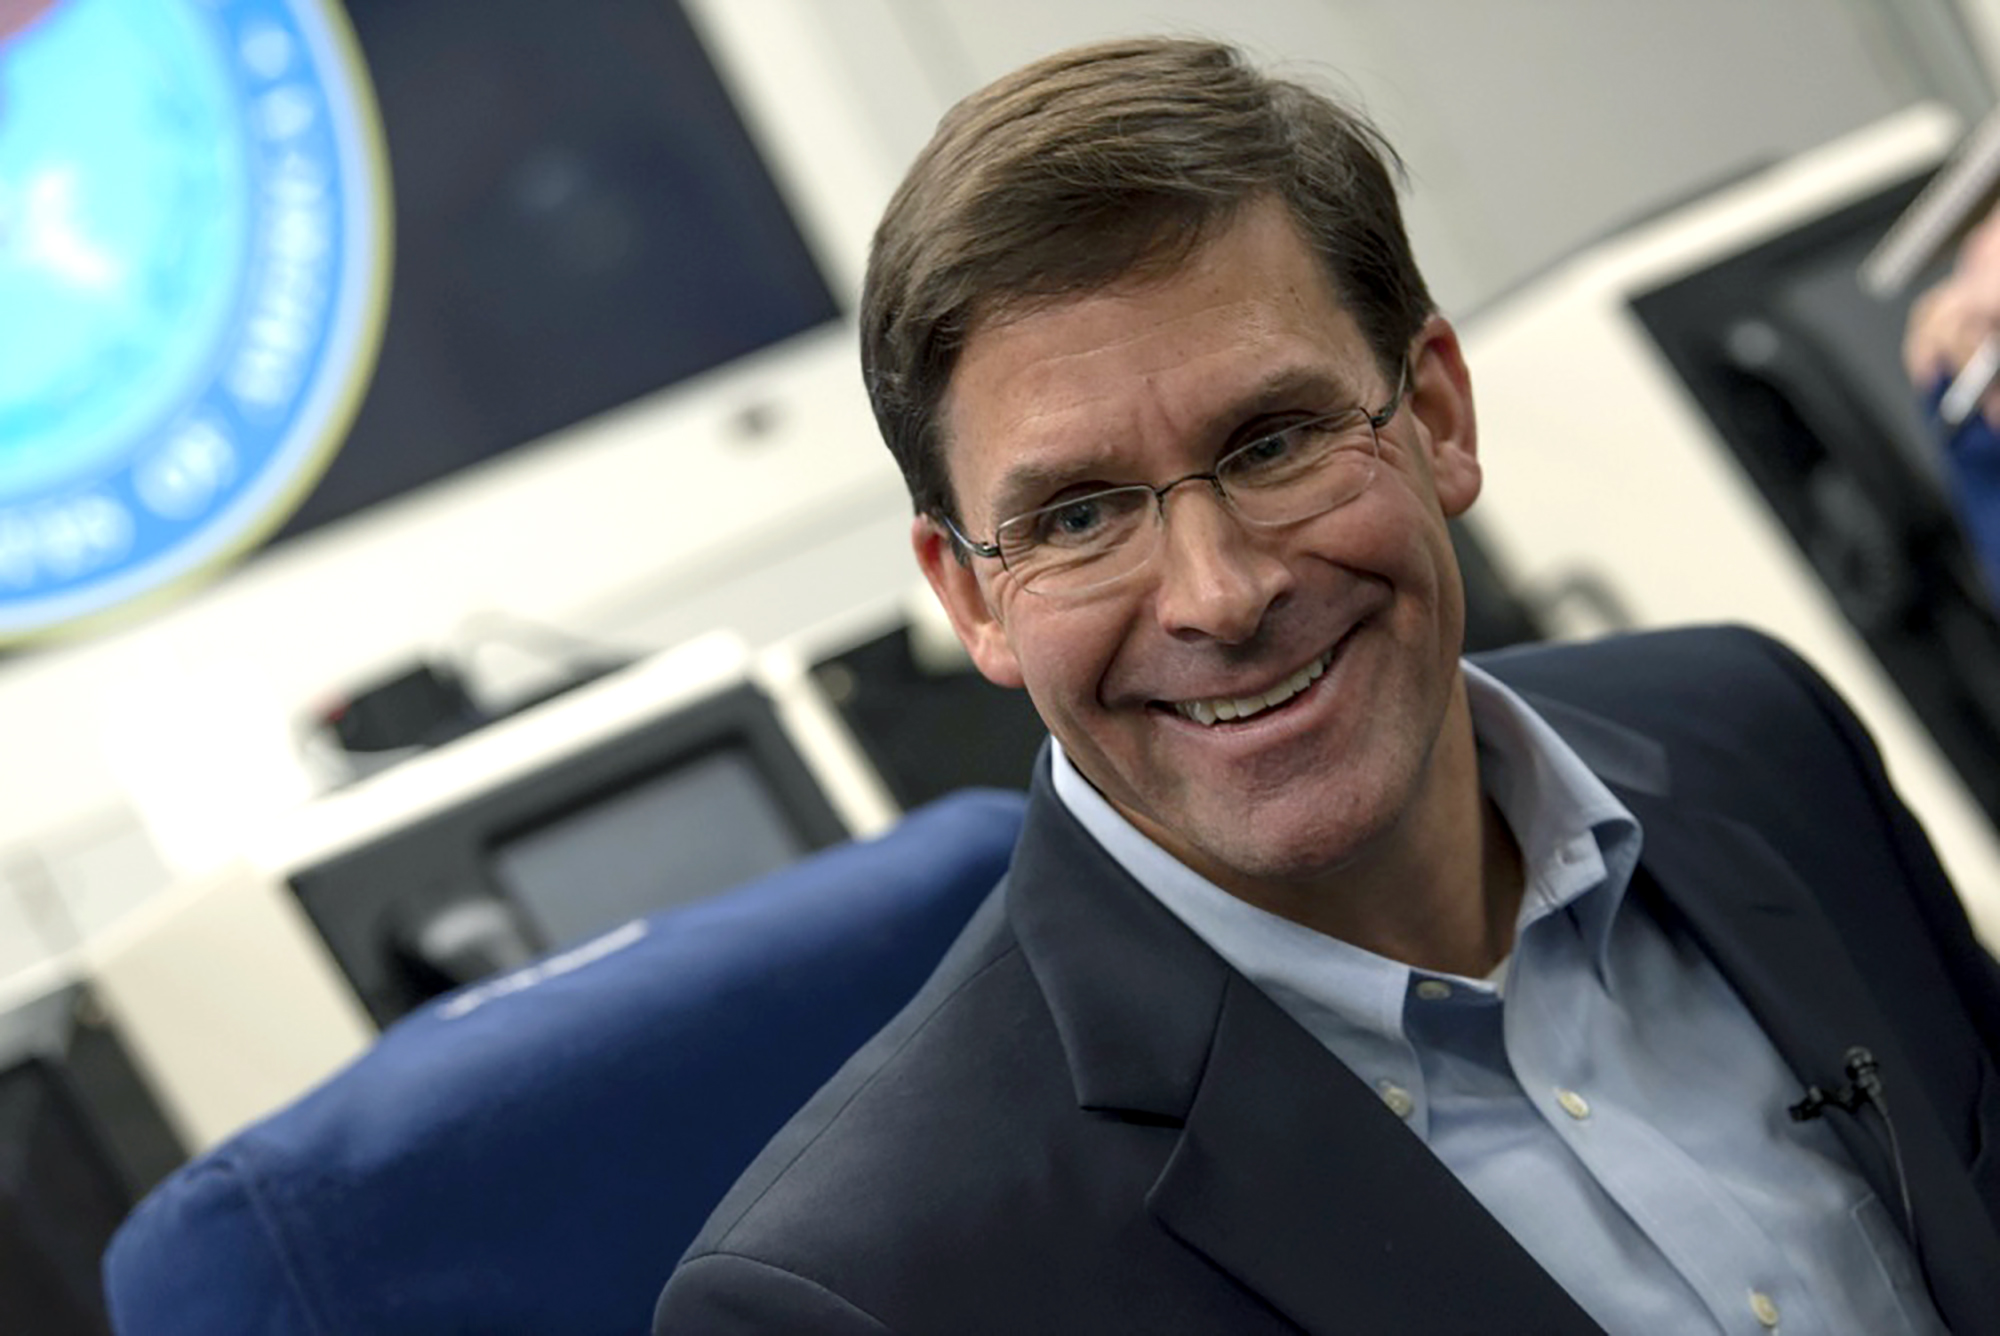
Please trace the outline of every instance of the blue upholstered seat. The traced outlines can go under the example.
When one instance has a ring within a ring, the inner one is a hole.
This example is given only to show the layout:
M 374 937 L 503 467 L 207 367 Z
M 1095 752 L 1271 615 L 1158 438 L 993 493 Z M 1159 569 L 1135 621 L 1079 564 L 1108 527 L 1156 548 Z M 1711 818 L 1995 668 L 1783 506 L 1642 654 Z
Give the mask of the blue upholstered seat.
M 442 999 L 391 1028 L 367 1054 L 313 1093 L 194 1161 L 159 1187 L 122 1227 L 105 1258 L 105 1282 L 115 1327 L 123 1336 L 452 1333 L 643 1333 L 659 1289 L 682 1250 L 741 1169 L 794 1110 L 914 992 L 1003 869 L 1021 818 L 1019 795 L 974 791 L 914 812 L 885 837 L 828 851 L 743 889 L 638 923 L 528 969 Z

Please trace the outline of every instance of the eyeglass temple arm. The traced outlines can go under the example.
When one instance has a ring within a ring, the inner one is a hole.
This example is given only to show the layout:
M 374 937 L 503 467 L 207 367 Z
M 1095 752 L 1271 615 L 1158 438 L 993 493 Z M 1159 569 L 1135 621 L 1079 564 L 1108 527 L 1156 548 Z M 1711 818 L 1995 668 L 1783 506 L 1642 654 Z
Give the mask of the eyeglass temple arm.
M 1001 549 L 997 543 L 985 543 L 968 537 L 948 515 L 938 511 L 934 517 L 942 522 L 953 538 L 962 548 L 976 556 L 991 559 L 1000 559 Z
M 1400 407 L 1409 389 L 1410 361 L 1406 356 L 1400 365 L 1396 388 L 1392 397 L 1382 409 L 1368 417 L 1371 428 L 1378 431 L 1392 419 Z

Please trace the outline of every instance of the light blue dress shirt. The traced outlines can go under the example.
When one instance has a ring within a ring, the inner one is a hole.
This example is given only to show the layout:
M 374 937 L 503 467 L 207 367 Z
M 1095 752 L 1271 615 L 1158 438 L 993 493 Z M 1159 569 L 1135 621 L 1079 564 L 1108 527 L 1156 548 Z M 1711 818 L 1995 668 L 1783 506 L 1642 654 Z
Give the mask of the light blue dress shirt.
M 1511 955 L 1489 979 L 1426 974 L 1248 905 L 1179 863 L 1120 816 L 1055 747 L 1054 791 L 1104 849 L 1184 923 L 1357 1073 L 1587 1312 L 1610 1332 L 1931 1336 L 1944 1331 L 1896 1227 L 1824 1121 L 1793 1123 L 1786 1112 L 1803 1088 L 1699 946 L 1628 893 L 1643 839 L 1636 819 L 1525 701 L 1473 665 L 1464 665 L 1485 790 L 1508 822 L 1523 855 L 1526 884 Z

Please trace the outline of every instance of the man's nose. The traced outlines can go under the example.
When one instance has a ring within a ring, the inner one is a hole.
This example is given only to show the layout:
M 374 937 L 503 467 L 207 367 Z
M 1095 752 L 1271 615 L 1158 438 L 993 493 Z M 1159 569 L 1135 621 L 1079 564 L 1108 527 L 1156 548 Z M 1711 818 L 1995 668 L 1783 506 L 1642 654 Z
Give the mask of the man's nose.
M 1292 577 L 1288 564 L 1229 510 L 1212 487 L 1188 487 L 1167 498 L 1156 592 L 1157 617 L 1169 632 L 1181 638 L 1207 638 L 1234 645 L 1254 637 L 1270 607 L 1290 588 Z

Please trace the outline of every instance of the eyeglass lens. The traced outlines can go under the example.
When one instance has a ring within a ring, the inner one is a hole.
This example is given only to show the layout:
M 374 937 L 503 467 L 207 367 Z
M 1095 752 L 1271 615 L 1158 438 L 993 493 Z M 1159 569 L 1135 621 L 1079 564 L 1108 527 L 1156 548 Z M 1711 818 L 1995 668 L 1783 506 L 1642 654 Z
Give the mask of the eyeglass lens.
M 1197 475 L 1169 485 L 1164 491 L 1140 484 L 1103 490 L 1056 503 L 1003 522 L 996 534 L 1002 561 L 1027 590 L 1045 593 L 1081 593 L 1106 585 L 1136 571 L 1156 553 L 1164 527 L 1165 493 L 1188 482 L 1210 481 L 1241 520 L 1256 527 L 1274 527 L 1302 522 L 1345 504 L 1366 490 L 1374 476 L 1378 454 L 1375 431 L 1369 413 L 1359 410 L 1289 425 L 1246 444 L 1228 454 L 1210 475 Z

